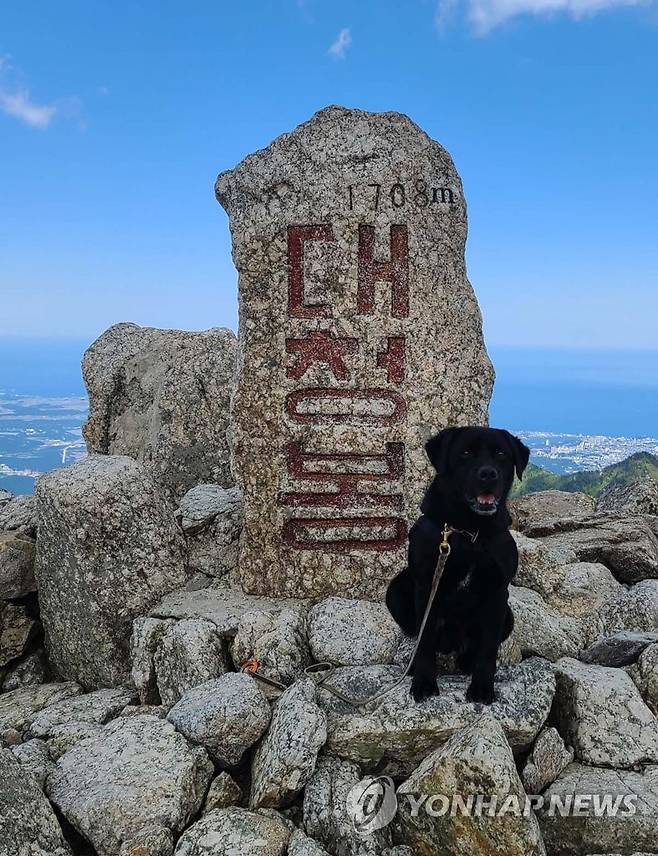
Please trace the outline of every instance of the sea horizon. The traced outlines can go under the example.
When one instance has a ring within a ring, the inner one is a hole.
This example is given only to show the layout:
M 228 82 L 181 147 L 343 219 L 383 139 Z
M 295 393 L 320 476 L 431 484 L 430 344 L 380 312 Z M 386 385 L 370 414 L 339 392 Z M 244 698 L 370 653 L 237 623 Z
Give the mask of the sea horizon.
M 531 447 L 531 460 L 539 466 L 557 473 L 599 469 L 641 450 L 658 454 L 658 350 L 562 348 L 493 345 L 488 348 L 497 375 L 490 407 L 490 424 L 516 432 Z M 81 428 L 87 414 L 88 402 L 81 370 L 82 355 L 91 342 L 81 339 L 48 339 L 1 337 L 0 342 L 0 488 L 16 493 L 32 493 L 36 477 L 44 472 L 79 459 L 86 453 Z

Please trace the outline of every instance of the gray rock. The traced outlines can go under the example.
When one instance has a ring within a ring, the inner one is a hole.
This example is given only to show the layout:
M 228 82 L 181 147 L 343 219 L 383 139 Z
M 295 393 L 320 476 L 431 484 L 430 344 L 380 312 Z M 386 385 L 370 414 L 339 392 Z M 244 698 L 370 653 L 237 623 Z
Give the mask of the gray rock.
M 523 653 L 517 638 L 512 633 L 507 639 L 503 641 L 498 650 L 496 663 L 498 668 L 502 666 L 510 666 L 517 665 L 523 661 Z
M 158 692 L 163 705 L 171 707 L 190 689 L 220 676 L 228 671 L 228 666 L 220 638 L 211 622 L 200 619 L 189 619 L 175 622 L 166 629 L 157 646 L 154 661 Z
M 300 830 L 296 829 L 291 836 L 288 851 L 288 856 L 329 856 L 329 852 L 311 838 L 306 835 Z
M 30 495 L 21 495 L 14 497 L 9 501 L 0 506 L 0 531 L 12 531 L 32 537 L 36 537 L 37 527 L 37 514 L 35 497 Z
M 26 686 L 0 695 L 0 729 L 10 728 L 22 731 L 38 712 L 62 700 L 76 696 L 82 692 L 82 688 L 74 682 L 64 682 L 30 686 Z
M 311 658 L 307 638 L 307 624 L 304 611 L 297 608 L 284 608 L 277 611 L 265 611 L 254 609 L 244 613 L 241 617 L 237 632 L 231 644 L 231 656 L 237 669 L 247 660 L 254 659 L 259 663 L 258 672 L 285 685 L 291 684 L 311 662 Z
M 94 723 L 103 725 L 119 715 L 123 708 L 135 700 L 135 694 L 132 690 L 122 689 L 105 689 L 94 692 L 64 699 L 49 706 L 37 714 L 29 721 L 28 730 L 29 736 L 45 739 L 51 735 L 56 727 L 72 723 Z
M 28 609 L 24 606 L 0 601 L 0 667 L 5 666 L 25 653 L 30 642 L 38 632 L 39 624 L 35 619 L 31 617 Z
M 34 564 L 35 542 L 31 537 L 14 532 L 0 532 L 0 599 L 20 598 L 37 590 L 34 576 Z
M 171 509 L 147 474 L 130 458 L 95 455 L 64 469 L 51 472 L 40 478 L 37 485 L 40 533 L 35 569 L 49 657 L 63 677 L 74 678 L 90 689 L 126 683 L 130 675 L 129 643 L 133 619 L 149 610 L 166 593 L 183 584 L 186 577 L 183 537 L 175 523 Z
M 378 856 L 384 848 L 392 846 L 391 833 L 387 828 L 376 830 L 368 835 L 362 835 L 358 832 L 353 819 L 353 795 L 362 782 L 361 770 L 356 764 L 330 756 L 319 757 L 316 769 L 305 789 L 303 803 L 303 825 L 305 833 L 330 851 L 345 856 Z
M 259 594 L 322 596 L 335 594 L 377 599 L 406 559 L 406 521 L 415 517 L 431 469 L 423 448 L 429 433 L 445 425 L 484 424 L 494 375 L 482 339 L 480 312 L 465 271 L 466 208 L 460 179 L 449 154 L 406 117 L 397 113 L 371 113 L 332 105 L 217 178 L 216 196 L 229 215 L 234 261 L 239 272 L 240 326 L 237 384 L 232 406 L 233 468 L 245 498 L 245 524 L 240 547 L 239 579 L 246 591 Z M 373 194 L 378 187 L 382 193 L 375 212 Z M 328 493 L 321 501 L 308 494 Z
M 593 618 L 593 627 L 590 635 L 592 640 L 610 636 L 617 632 L 629 629 L 644 632 L 654 632 L 658 626 L 658 580 L 643 580 L 627 589 L 623 588 L 615 595 L 609 599 Z
M 563 580 L 567 568 L 560 555 L 544 546 L 539 540 L 529 538 L 521 533 L 512 530 L 511 532 L 517 547 L 519 558 L 518 568 L 514 580 L 516 585 L 531 589 L 541 595 L 544 599 L 548 599 Z
M 242 808 L 232 807 L 214 810 L 192 825 L 179 839 L 174 856 L 256 856 L 285 856 L 291 834 L 288 826 L 282 818 L 253 812 Z
M 83 360 L 83 374 L 90 398 L 90 414 L 83 431 L 90 453 L 130 456 L 148 468 L 157 482 L 174 495 L 181 496 L 199 482 L 211 482 L 226 486 L 231 483 L 228 442 L 226 436 L 229 419 L 229 401 L 235 364 L 236 340 L 231 330 L 220 328 L 199 332 L 145 328 L 125 323 L 112 326 L 88 349 Z
M 160 640 L 169 627 L 173 624 L 173 620 L 166 620 L 140 616 L 133 621 L 133 625 L 130 645 L 131 671 L 132 680 L 136 688 L 142 705 L 157 705 L 161 701 L 157 686 L 155 667 L 155 654 Z
M 639 658 L 635 668 L 631 673 L 632 678 L 638 687 L 642 696 L 649 707 L 655 715 L 658 715 L 658 644 L 653 644 L 644 649 Z
M 13 498 L 13 494 L 11 492 L 4 489 L 0 489 L 0 508 L 3 506 Z
M 541 596 L 533 590 L 517 586 L 509 586 L 509 603 L 514 616 L 514 625 L 513 636 L 523 655 L 538 655 L 552 661 L 564 656 L 575 656 L 582 647 L 584 640 L 583 633 L 578 623 L 572 618 L 563 615 L 554 608 L 545 603 Z
M 522 773 L 522 781 L 527 794 L 537 795 L 556 779 L 560 774 L 574 759 L 574 750 L 566 746 L 558 731 L 554 727 L 543 729 L 538 737 L 527 760 Z
M 230 766 L 237 764 L 246 750 L 258 741 L 268 726 L 271 716 L 270 705 L 253 678 L 243 673 L 227 673 L 221 677 L 191 689 L 183 697 L 169 712 L 167 719 L 193 743 L 203 745 L 218 763 Z
M 17 730 L 13 728 L 0 728 L 0 749 L 11 748 L 20 744 L 22 740 L 22 734 Z
M 526 533 L 532 537 L 544 536 L 542 542 L 551 549 L 563 548 L 573 549 L 580 561 L 604 563 L 610 569 L 618 580 L 629 583 L 658 577 L 658 538 L 656 532 L 658 521 L 650 516 L 622 516 L 604 513 L 599 513 L 576 518 L 554 521 L 548 526 L 540 524 L 531 529 L 526 529 Z
M 618 514 L 641 514 L 658 515 L 658 483 L 650 476 L 625 485 L 612 484 L 597 498 L 596 510 L 600 512 L 610 512 Z
M 396 838 L 419 853 L 449 853 L 453 856 L 474 856 L 484 853 L 490 856 L 546 856 L 537 820 L 531 811 L 526 817 L 523 811 L 526 795 L 517 772 L 513 756 L 500 724 L 492 717 L 484 715 L 431 753 L 398 789 L 398 811 L 396 817 Z M 418 795 L 450 797 L 454 794 L 484 796 L 500 808 L 509 800 L 521 810 L 517 813 L 456 813 L 422 810 L 414 811 L 409 795 L 417 801 Z
M 49 754 L 52 759 L 56 761 L 80 743 L 92 739 L 102 739 L 104 733 L 102 725 L 90 722 L 74 721 L 52 726 L 47 744 Z
M 132 838 L 122 843 L 119 856 L 173 856 L 174 839 L 171 830 L 158 824 L 154 823 L 139 830 Z
M 565 657 L 556 664 L 557 687 L 553 712 L 558 729 L 566 741 L 574 747 L 576 758 L 580 761 L 594 765 L 628 768 L 642 762 L 658 762 L 658 722 L 644 702 L 632 680 L 623 670 L 587 664 Z
M 578 658 L 585 663 L 602 665 L 612 667 L 621 667 L 633 664 L 647 647 L 658 642 L 658 632 L 630 631 L 620 631 L 610 636 L 605 637 L 599 640 L 587 649 L 581 652 Z
M 588 562 L 574 562 L 565 566 L 562 580 L 546 601 L 563 615 L 579 619 L 586 635 L 591 631 L 592 617 L 605 610 L 609 601 L 621 595 L 626 589 L 615 579 L 610 570 L 600 563 Z
M 166 718 L 169 708 L 163 705 L 150 705 L 128 705 L 121 711 L 120 716 L 125 717 L 144 715 L 154 716 L 162 719 Z
M 543 535 L 553 530 L 557 521 L 575 519 L 593 513 L 596 504 L 594 498 L 584 493 L 552 490 L 534 492 L 509 501 L 508 506 L 512 516 L 514 528 L 527 533 L 534 533 L 539 529 Z
M 243 592 L 228 585 L 223 579 L 205 588 L 193 591 L 180 589 L 164 597 L 150 612 L 153 617 L 182 619 L 193 618 L 207 619 L 213 623 L 221 636 L 227 638 L 235 636 L 245 615 L 255 610 L 270 613 L 278 613 L 285 609 L 307 610 L 308 601 L 254 596 L 247 595 Z
M 242 496 L 238 488 L 223 488 L 217 485 L 200 484 L 194 487 L 186 493 L 181 500 L 177 515 L 187 541 L 190 568 L 212 577 L 221 577 L 225 575 L 236 575 L 238 556 L 238 541 L 243 522 L 243 509 Z
M 32 739 L 12 747 L 11 751 L 18 760 L 22 766 L 37 782 L 42 790 L 43 789 L 47 778 L 54 768 L 54 763 L 51 758 L 46 744 L 43 740 Z
M 47 675 L 47 667 L 45 655 L 42 648 L 27 655 L 7 669 L 7 673 L 2 681 L 2 692 L 8 692 L 23 686 L 37 685 L 45 683 Z
M 318 753 L 327 739 L 326 716 L 316 703 L 316 687 L 311 679 L 307 678 L 292 685 L 281 697 L 275 706 L 269 728 L 255 752 L 252 764 L 252 788 L 250 798 L 250 808 L 283 807 L 291 803 L 304 786 L 314 771 Z
M 596 768 L 573 763 L 569 766 L 544 794 L 544 807 L 537 814 L 548 852 L 552 856 L 582 856 L 593 853 L 635 853 L 639 850 L 654 854 L 658 837 L 658 768 L 650 768 L 643 774 L 621 770 Z M 611 808 L 616 805 L 616 814 Z
M 228 772 L 222 772 L 213 780 L 208 791 L 204 805 L 203 810 L 204 815 L 216 809 L 222 809 L 239 804 L 242 798 L 242 792 L 240 787 L 233 779 Z
M 105 726 L 100 737 L 85 740 L 61 757 L 47 782 L 47 791 L 50 798 L 65 816 L 91 843 L 99 856 L 119 856 L 123 842 L 130 842 L 141 829 L 156 824 L 179 834 L 200 808 L 214 768 L 203 748 L 190 746 L 168 722 L 147 716 L 117 719 Z
M 384 604 L 337 597 L 331 597 L 320 602 L 310 610 L 308 618 L 308 641 L 315 662 L 327 661 L 337 665 L 370 665 L 391 663 L 400 643 L 401 633 Z
M 429 752 L 482 715 L 482 706 L 466 702 L 465 695 L 470 677 L 445 675 L 438 678 L 439 694 L 415 705 L 410 697 L 410 677 L 376 703 L 373 710 L 357 710 L 322 688 L 318 694 L 319 703 L 327 712 L 328 726 L 327 752 L 360 764 L 368 771 L 386 772 L 390 775 L 408 775 Z M 488 710 L 501 724 L 514 751 L 521 751 L 532 744 L 548 717 L 555 690 L 555 679 L 550 664 L 539 658 L 531 658 L 516 666 L 499 669 L 495 684 L 496 700 Z M 371 695 L 391 686 L 402 672 L 394 667 L 376 666 L 339 669 L 330 679 L 330 683 L 350 697 Z
M 71 856 L 71 851 L 63 836 L 62 832 L 53 810 L 36 780 L 10 751 L 0 749 L 0 845 L 2 856 Z

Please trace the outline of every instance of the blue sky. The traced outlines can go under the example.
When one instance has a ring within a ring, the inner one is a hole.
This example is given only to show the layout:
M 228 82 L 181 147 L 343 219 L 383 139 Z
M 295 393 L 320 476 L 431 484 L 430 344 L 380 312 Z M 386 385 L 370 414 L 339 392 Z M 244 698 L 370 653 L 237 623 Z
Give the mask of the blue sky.
M 330 103 L 407 113 L 451 151 L 464 182 L 469 209 L 468 271 L 483 309 L 487 339 L 491 345 L 658 347 L 658 104 L 658 3 L 627 0 L 384 0 L 289 0 L 181 3 L 164 0 L 34 2 L 5 3 L 0 11 L 0 294 L 0 335 L 92 338 L 116 320 L 193 329 L 236 324 L 236 282 L 225 215 L 212 196 L 215 175 Z

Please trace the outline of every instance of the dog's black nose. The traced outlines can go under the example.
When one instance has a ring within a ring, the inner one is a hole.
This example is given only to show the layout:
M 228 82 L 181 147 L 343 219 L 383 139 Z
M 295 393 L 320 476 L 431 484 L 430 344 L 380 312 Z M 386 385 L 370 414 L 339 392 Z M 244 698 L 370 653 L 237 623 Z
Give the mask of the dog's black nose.
M 492 466 L 485 465 L 480 467 L 477 474 L 479 480 L 484 483 L 497 481 L 498 477 L 498 471 Z

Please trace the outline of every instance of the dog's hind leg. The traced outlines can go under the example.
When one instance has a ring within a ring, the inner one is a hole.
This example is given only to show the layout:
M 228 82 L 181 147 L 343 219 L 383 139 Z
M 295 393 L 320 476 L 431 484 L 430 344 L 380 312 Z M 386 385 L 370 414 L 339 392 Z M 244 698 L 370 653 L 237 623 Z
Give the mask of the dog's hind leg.
M 405 569 L 394 577 L 389 584 L 386 595 L 386 605 L 393 618 L 407 636 L 413 636 L 417 633 L 415 607 L 415 586 L 409 570 Z
M 511 634 L 513 630 L 514 626 L 514 617 L 511 609 L 508 604 L 505 618 L 503 623 L 503 627 L 500 639 L 501 643 L 507 639 Z

